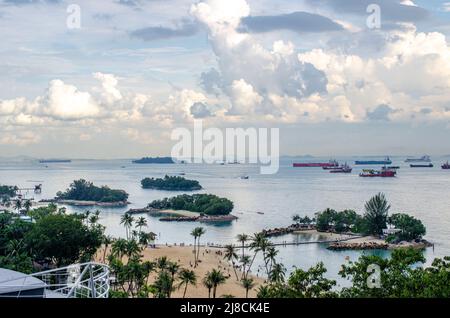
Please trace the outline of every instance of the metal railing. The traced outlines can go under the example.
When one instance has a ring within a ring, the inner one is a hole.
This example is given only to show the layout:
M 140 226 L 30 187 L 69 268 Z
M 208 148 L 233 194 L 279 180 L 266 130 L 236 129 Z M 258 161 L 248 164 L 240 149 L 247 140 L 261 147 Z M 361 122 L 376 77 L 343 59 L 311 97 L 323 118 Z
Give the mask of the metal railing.
M 46 298 L 108 298 L 110 288 L 109 267 L 103 264 L 90 262 L 91 263 L 76 264 L 65 267 L 32 274 L 19 278 L 14 278 L 9 281 L 0 281 L 0 286 L 4 288 L 6 287 L 17 292 L 5 297 L 24 298 L 36 298 L 36 295 L 30 295 L 26 292 L 36 288 L 45 290 L 41 297 Z

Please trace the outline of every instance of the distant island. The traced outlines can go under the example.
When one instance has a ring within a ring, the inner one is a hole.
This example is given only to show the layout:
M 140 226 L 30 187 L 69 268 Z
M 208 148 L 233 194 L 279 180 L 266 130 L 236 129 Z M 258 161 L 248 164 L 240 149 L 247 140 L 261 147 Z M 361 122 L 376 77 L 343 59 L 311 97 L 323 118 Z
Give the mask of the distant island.
M 105 205 L 109 206 L 118 205 L 126 205 L 129 194 L 122 190 L 111 189 L 107 186 L 96 187 L 94 184 L 83 179 L 81 179 L 73 182 L 65 192 L 58 192 L 56 198 L 56 202 L 79 205 Z
M 18 190 L 17 186 L 14 186 L 0 185 L 0 197 L 9 197 L 11 198 L 16 196 L 16 193 Z
M 144 158 L 137 160 L 133 160 L 132 163 L 137 164 L 173 164 L 175 163 L 171 157 L 158 157 L 154 158 L 150 157 L 144 157 Z
M 229 215 L 232 211 L 234 207 L 233 202 L 225 198 L 221 198 L 215 195 L 209 194 L 196 194 L 192 195 L 180 195 L 175 197 L 162 199 L 163 200 L 156 200 L 149 204 L 147 208 L 162 210 L 170 209 L 176 211 L 182 210 L 199 213 L 203 215 L 214 216 L 220 216 Z
M 167 175 L 163 178 L 157 178 L 159 179 L 151 178 L 146 178 L 141 181 L 142 188 L 147 189 L 152 189 L 172 191 L 192 191 L 201 190 L 202 188 L 198 181 L 194 180 L 189 180 L 182 177 L 174 176 L 172 177 Z
M 44 160 L 39 160 L 39 163 L 43 164 L 48 163 L 70 163 L 73 161 L 66 159 L 48 159 Z

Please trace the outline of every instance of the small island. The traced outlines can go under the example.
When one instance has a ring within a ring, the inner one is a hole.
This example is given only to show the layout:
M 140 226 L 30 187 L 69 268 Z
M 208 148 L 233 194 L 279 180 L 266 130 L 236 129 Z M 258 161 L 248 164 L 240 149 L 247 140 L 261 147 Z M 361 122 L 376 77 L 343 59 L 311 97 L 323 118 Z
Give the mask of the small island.
M 225 198 L 221 198 L 215 195 L 209 194 L 195 194 L 193 195 L 181 195 L 170 198 L 165 198 L 161 200 L 156 200 L 151 203 L 144 209 L 132 209 L 127 212 L 129 214 L 140 214 L 145 213 L 155 217 L 161 217 L 159 221 L 174 222 L 226 222 L 236 220 L 236 216 L 230 214 L 234 207 L 233 202 Z
M 58 192 L 55 200 L 57 203 L 82 206 L 90 206 L 94 205 L 111 207 L 120 206 L 124 206 L 128 204 L 127 200 L 129 195 L 123 190 L 111 189 L 107 186 L 96 187 L 94 184 L 83 179 L 81 179 L 73 182 L 65 192 Z
M 0 185 L 0 197 L 5 197 L 12 198 L 16 196 L 16 192 L 18 191 L 18 187 L 16 186 L 14 186 Z
M 144 157 L 144 158 L 137 160 L 133 160 L 132 163 L 137 164 L 173 164 L 175 163 L 171 157 L 155 157 L 157 158 L 149 157 Z
M 189 180 L 182 177 L 174 176 L 172 177 L 167 175 L 163 178 L 157 178 L 159 179 L 151 178 L 146 178 L 141 181 L 142 188 L 147 189 L 151 189 L 173 191 L 192 191 L 201 190 L 202 188 L 198 181 L 194 180 Z

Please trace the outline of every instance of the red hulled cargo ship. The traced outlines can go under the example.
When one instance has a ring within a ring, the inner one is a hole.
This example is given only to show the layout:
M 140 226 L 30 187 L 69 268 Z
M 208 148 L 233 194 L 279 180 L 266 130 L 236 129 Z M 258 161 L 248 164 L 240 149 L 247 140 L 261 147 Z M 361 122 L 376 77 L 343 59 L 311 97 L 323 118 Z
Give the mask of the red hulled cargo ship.
M 339 167 L 339 163 L 337 162 L 338 161 L 332 160 L 327 163 L 320 163 L 316 162 L 306 163 L 295 163 L 294 162 L 293 167 L 312 167 L 331 168 L 335 168 Z

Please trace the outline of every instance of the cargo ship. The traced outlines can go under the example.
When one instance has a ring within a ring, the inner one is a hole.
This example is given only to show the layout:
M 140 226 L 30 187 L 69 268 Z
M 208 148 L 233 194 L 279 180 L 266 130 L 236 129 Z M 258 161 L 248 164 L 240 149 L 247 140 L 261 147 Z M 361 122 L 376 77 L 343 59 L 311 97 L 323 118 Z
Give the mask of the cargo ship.
M 448 170 L 449 168 L 450 170 L 450 165 L 448 161 L 446 163 L 442 165 L 442 169 Z
M 388 157 L 387 157 L 383 160 L 378 160 L 356 161 L 355 162 L 356 165 L 388 165 L 392 164 L 392 160 Z
M 41 164 L 54 163 L 69 163 L 73 162 L 71 160 L 61 159 L 49 159 L 47 160 L 39 160 L 40 165 Z
M 431 162 L 430 156 L 426 155 L 420 158 L 408 158 L 404 161 L 407 163 L 416 162 Z
M 395 177 L 397 173 L 396 170 L 392 169 L 386 169 L 388 168 L 384 169 L 380 170 L 382 171 L 377 170 L 367 169 L 363 170 L 363 172 L 358 176 L 363 177 L 384 177 L 382 178 L 391 177 Z
M 326 168 L 337 168 L 339 167 L 339 163 L 335 160 L 331 160 L 327 163 L 314 162 L 308 163 L 295 163 L 294 162 L 293 167 L 320 167 L 325 169 Z
M 352 168 L 350 167 L 346 164 L 343 165 L 338 167 L 330 170 L 330 173 L 350 173 L 352 172 Z
M 411 164 L 410 167 L 413 168 L 432 168 L 435 166 L 431 163 L 427 164 Z

